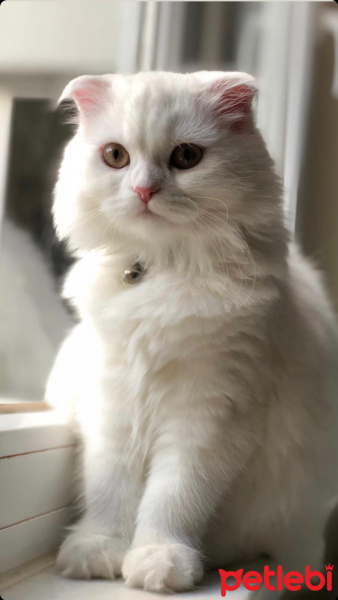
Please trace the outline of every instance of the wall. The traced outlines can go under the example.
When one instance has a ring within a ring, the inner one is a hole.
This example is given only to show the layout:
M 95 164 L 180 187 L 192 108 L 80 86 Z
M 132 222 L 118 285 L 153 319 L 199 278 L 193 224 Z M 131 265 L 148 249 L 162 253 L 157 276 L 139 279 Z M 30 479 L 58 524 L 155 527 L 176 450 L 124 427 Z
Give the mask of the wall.
M 298 215 L 298 231 L 305 251 L 324 272 L 331 296 L 338 311 L 338 170 L 337 166 L 338 146 L 338 99 L 333 98 L 331 92 L 333 78 L 334 60 L 334 46 L 332 36 L 321 31 L 318 32 L 312 87 L 312 97 L 309 118 L 305 157 L 301 181 L 299 214 Z M 325 3 L 320 7 L 319 18 L 321 13 L 328 10 L 337 11 L 336 6 L 332 4 L 332 8 Z
M 8 1 L 3 3 L 1 7 L 0 32 L 1 45 L 0 62 L 0 73 L 46 72 L 50 74 L 54 72 L 68 73 L 113 72 L 120 70 L 133 70 L 138 41 L 135 26 L 141 12 L 141 8 L 137 9 L 135 3 L 68 1 L 51 1 L 47 2 L 22 0 L 16 2 Z

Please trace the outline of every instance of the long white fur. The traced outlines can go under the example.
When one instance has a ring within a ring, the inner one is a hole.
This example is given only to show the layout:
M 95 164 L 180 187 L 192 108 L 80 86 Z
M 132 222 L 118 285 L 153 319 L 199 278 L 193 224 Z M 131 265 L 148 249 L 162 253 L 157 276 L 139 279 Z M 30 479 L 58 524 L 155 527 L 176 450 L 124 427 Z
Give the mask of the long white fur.
M 188 75 L 165 73 L 143 73 L 133 76 L 82 77 L 70 83 L 63 95 L 79 104 L 79 125 L 75 136 L 66 149 L 55 194 L 54 212 L 57 229 L 82 256 L 68 277 L 64 293 L 77 306 L 82 321 L 65 342 L 52 372 L 47 392 L 48 401 L 76 415 L 84 444 L 81 472 L 84 515 L 61 547 L 57 565 L 66 576 L 113 578 L 122 573 L 128 585 L 158 591 L 190 589 L 201 578 L 204 564 L 220 567 L 267 552 L 288 568 L 319 567 L 324 555 L 323 527 L 338 487 L 333 468 L 337 455 L 333 432 L 336 404 L 332 374 L 336 325 L 318 275 L 296 249 L 289 246 L 283 219 L 281 186 L 264 143 L 249 113 L 244 128 L 233 127 L 239 108 L 224 105 L 228 89 L 253 89 L 252 77 L 238 73 L 199 73 Z M 200 164 L 184 172 L 168 168 L 172 148 L 187 141 L 205 148 Z M 122 170 L 111 169 L 102 161 L 99 149 L 111 141 L 123 144 L 130 154 L 130 165 Z M 143 206 L 133 188 L 140 185 L 161 187 L 149 205 L 158 218 L 143 218 Z M 140 283 L 126 288 L 120 279 L 124 270 L 139 259 L 148 273 Z

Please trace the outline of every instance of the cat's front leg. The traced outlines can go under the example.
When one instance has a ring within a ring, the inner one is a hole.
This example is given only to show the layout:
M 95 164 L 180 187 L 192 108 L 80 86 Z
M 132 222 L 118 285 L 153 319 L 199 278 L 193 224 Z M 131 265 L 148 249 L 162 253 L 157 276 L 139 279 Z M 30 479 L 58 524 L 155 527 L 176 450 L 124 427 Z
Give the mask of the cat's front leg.
M 223 422 L 208 422 L 207 417 L 194 432 L 189 425 L 186 431 L 177 431 L 177 422 L 172 424 L 173 430 L 169 432 L 170 424 L 166 422 L 165 440 L 161 447 L 161 440 L 155 451 L 146 488 L 138 511 L 137 524 L 132 546 L 123 563 L 122 573 L 127 585 L 157 592 L 181 591 L 191 589 L 203 576 L 203 561 L 201 545 L 210 517 L 222 496 L 226 494 L 234 477 L 243 466 L 252 448 L 252 439 L 247 433 L 247 426 L 241 432 L 240 427 L 232 427 L 231 420 L 226 430 Z
M 136 531 L 131 549 L 124 560 L 122 573 L 127 585 L 157 592 L 184 591 L 192 588 L 203 576 L 202 558 L 199 549 L 199 534 L 204 528 L 213 501 L 211 497 L 209 485 L 213 486 L 211 472 L 208 483 L 198 473 L 198 460 L 194 466 L 189 464 L 190 459 L 180 453 L 177 447 L 162 453 L 154 458 L 147 486 L 139 508 Z
M 57 568 L 63 576 L 79 579 L 102 578 L 113 579 L 121 574 L 122 562 L 131 542 L 132 538 L 137 507 L 140 500 L 142 487 L 139 474 L 133 470 L 125 463 L 122 455 L 103 444 L 103 448 L 86 449 L 85 456 L 84 480 L 85 512 L 83 518 L 72 530 L 61 546 L 57 560 Z

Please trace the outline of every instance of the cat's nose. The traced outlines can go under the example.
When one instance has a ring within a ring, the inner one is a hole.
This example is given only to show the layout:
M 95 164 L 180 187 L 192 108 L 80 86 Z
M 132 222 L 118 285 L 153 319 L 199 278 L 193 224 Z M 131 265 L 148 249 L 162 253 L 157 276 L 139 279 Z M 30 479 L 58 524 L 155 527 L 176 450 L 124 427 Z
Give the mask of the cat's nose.
M 143 203 L 148 204 L 154 194 L 160 190 L 160 188 L 152 187 L 135 187 L 134 190 L 138 194 L 140 198 Z

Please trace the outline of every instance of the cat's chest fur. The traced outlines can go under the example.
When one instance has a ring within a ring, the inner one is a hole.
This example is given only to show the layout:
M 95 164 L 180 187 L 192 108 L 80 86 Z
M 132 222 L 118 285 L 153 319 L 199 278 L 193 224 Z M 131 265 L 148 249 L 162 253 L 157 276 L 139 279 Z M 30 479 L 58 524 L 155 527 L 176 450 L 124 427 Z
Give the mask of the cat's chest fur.
M 139 282 L 128 286 L 122 282 L 124 270 L 128 264 L 128 259 L 105 258 L 94 256 L 80 261 L 73 270 L 66 285 L 66 295 L 75 301 L 84 323 L 89 323 L 96 333 L 101 350 L 104 375 L 102 379 L 113 411 L 114 397 L 117 405 L 123 397 L 123 406 L 118 410 L 129 410 L 136 406 L 144 406 L 155 398 L 157 407 L 162 404 L 168 406 L 178 394 L 178 390 L 194 381 L 199 389 L 214 377 L 224 378 L 226 355 L 236 339 L 236 329 L 238 323 L 229 310 L 230 299 L 223 281 L 211 278 L 207 280 L 201 276 L 186 277 L 174 271 L 149 270 Z M 191 398 L 197 395 L 191 392 Z
M 102 358 L 101 365 L 97 372 L 99 402 L 92 403 L 92 393 L 84 413 L 96 413 L 101 433 L 111 436 L 116 424 L 115 439 L 121 439 L 121 451 L 135 457 L 135 447 L 139 452 L 143 440 L 148 442 L 154 437 L 151 432 L 170 419 L 177 419 L 177 425 L 191 423 L 193 418 L 199 423 L 205 423 L 210 411 L 223 417 L 226 411 L 231 409 L 232 399 L 238 396 L 244 400 L 242 408 L 245 412 L 250 394 L 245 387 L 250 386 L 251 371 L 239 378 L 236 374 L 247 367 L 242 364 L 243 358 L 251 370 L 252 360 L 243 357 L 243 346 L 250 353 L 250 326 L 247 322 L 248 315 L 233 307 L 231 303 L 233 290 L 225 277 L 204 277 L 200 275 L 185 276 L 174 270 L 151 270 L 137 283 L 126 287 L 122 281 L 124 270 L 128 264 L 128 259 L 97 257 L 88 257 L 77 265 L 68 279 L 66 294 L 74 299 L 84 323 L 94 330 Z M 256 304 L 251 303 L 249 323 L 254 319 Z M 90 428 L 92 432 L 94 418 L 90 417 Z
M 201 342 L 216 332 L 228 318 L 226 288 L 217 280 L 206 281 L 202 276 L 187 277 L 172 270 L 149 270 L 135 283 L 129 284 L 124 281 L 124 272 L 128 265 L 128 257 L 123 259 L 87 257 L 74 268 L 66 285 L 66 296 L 71 297 L 78 308 L 82 319 L 90 321 L 95 327 L 104 346 L 106 355 L 112 361 L 132 363 L 143 357 L 151 362 L 153 368 L 161 369 L 161 361 L 168 361 L 172 358 L 178 359 L 193 358 L 195 353 L 201 349 Z
M 147 453 L 147 448 L 160 424 L 172 418 L 179 419 L 178 424 L 191 421 L 190 412 L 201 411 L 201 422 L 204 421 L 205 402 L 200 400 L 201 396 L 209 398 L 212 378 L 215 386 L 224 387 L 224 355 L 227 338 L 232 329 L 232 324 L 226 324 L 226 299 L 216 284 L 207 283 L 201 278 L 187 278 L 174 272 L 149 271 L 139 282 L 128 286 L 122 282 L 126 261 L 88 257 L 74 267 L 66 285 L 66 295 L 74 299 L 84 324 L 88 324 L 95 334 L 102 359 L 96 371 L 99 401 L 92 402 L 93 392 L 89 394 L 83 413 L 92 436 L 93 423 L 97 422 L 99 436 L 113 436 L 116 444 L 121 443 L 121 452 L 125 453 L 129 460 L 144 460 Z M 88 345 L 85 337 L 82 341 L 83 353 Z

